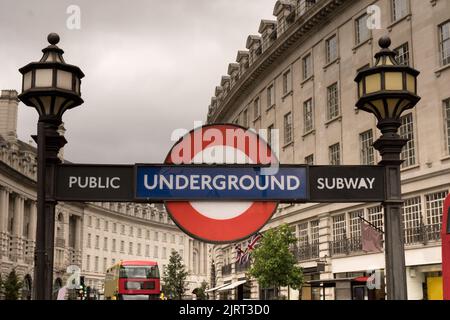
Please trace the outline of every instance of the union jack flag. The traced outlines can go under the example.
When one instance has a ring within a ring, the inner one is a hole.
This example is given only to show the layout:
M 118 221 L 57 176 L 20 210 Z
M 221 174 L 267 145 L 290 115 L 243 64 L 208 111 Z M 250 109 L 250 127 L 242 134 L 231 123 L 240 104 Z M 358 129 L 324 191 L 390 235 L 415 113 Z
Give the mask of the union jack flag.
M 258 233 L 254 235 L 248 240 L 247 247 L 243 251 L 240 244 L 235 246 L 236 252 L 236 262 L 243 264 L 247 262 L 249 260 L 251 252 L 254 250 L 259 240 L 261 239 L 262 235 Z

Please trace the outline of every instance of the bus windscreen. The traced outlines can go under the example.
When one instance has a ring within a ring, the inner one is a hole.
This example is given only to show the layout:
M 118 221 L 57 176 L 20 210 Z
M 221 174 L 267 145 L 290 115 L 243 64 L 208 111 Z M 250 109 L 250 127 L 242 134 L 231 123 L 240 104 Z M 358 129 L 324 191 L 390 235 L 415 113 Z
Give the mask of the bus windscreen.
M 140 279 L 144 279 L 159 278 L 159 274 L 158 267 L 156 266 L 122 266 L 120 270 L 120 278 Z

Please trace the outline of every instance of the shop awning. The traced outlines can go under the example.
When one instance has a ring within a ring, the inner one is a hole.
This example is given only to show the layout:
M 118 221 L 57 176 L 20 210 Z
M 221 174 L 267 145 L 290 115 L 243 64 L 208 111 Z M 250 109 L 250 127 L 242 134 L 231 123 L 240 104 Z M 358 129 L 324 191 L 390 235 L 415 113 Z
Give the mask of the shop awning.
M 234 289 L 240 285 L 241 285 L 247 282 L 247 280 L 242 280 L 240 281 L 239 281 L 229 284 L 226 286 L 218 290 L 216 290 L 220 292 L 229 290 Z
M 221 285 L 204 291 L 207 293 L 212 292 L 224 287 L 230 285 L 228 284 L 223 284 Z

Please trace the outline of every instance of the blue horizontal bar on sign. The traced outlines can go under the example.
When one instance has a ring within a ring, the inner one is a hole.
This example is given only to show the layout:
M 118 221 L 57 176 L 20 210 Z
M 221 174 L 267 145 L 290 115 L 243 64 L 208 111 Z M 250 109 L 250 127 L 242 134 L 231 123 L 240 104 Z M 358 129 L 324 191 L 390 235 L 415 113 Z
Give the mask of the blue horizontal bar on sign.
M 160 166 L 136 165 L 136 199 L 179 201 L 194 201 L 198 200 L 219 201 L 244 200 L 255 201 L 291 201 L 296 202 L 307 200 L 307 172 L 306 167 L 280 167 L 274 175 L 264 175 L 264 167 L 252 166 L 233 167 L 227 166 Z

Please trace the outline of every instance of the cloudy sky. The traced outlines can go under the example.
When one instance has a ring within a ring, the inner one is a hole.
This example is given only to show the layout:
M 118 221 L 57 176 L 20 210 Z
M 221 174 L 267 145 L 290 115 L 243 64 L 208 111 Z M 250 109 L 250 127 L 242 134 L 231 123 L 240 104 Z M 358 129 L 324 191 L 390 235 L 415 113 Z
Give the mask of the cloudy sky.
M 41 59 L 41 49 L 47 45 L 46 37 L 49 32 L 58 32 L 62 38 L 59 45 L 65 52 L 64 59 L 69 63 L 78 65 L 86 75 L 82 83 L 82 94 L 85 104 L 64 114 L 68 144 L 65 149 L 65 157 L 73 162 L 96 163 L 114 163 L 161 162 L 173 144 L 170 140 L 171 132 L 177 128 L 192 129 L 195 120 L 205 121 L 208 106 L 215 87 L 227 70 L 228 63 L 234 62 L 238 49 L 245 49 L 245 42 L 248 34 L 256 34 L 261 19 L 273 19 L 272 12 L 276 0 L 104 0 L 90 1 L 40 0 L 0 0 L 0 89 L 20 89 L 21 77 L 17 69 L 32 61 Z M 19 104 L 18 137 L 27 142 L 36 131 L 37 116 L 35 110 Z M 81 29 L 71 30 L 67 28 L 67 20 L 71 18 L 66 9 L 71 5 L 77 5 L 81 10 Z

